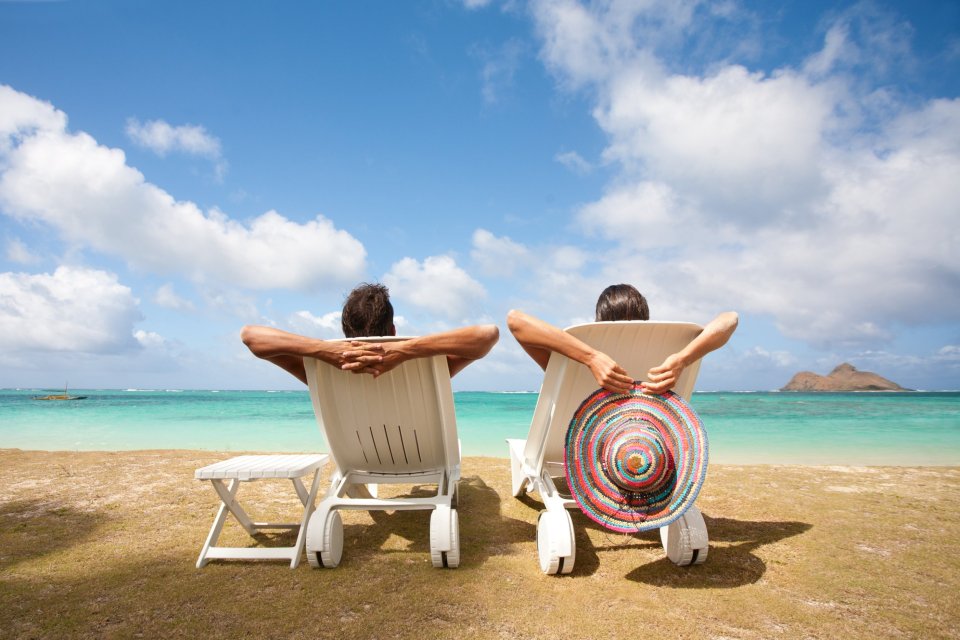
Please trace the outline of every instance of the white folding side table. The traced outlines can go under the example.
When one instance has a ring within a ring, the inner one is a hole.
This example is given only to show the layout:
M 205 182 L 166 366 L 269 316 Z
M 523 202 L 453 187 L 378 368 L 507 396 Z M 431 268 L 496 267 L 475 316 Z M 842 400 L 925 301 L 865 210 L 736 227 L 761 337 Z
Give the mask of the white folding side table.
M 195 479 L 210 481 L 221 500 L 221 504 L 209 534 L 196 564 L 197 568 L 202 568 L 211 559 L 278 559 L 289 560 L 291 569 L 296 568 L 303 554 L 307 524 L 314 509 L 322 468 L 328 460 L 328 454 L 304 454 L 300 455 L 249 455 L 239 456 L 198 469 L 195 473 Z M 290 479 L 304 508 L 302 519 L 299 524 L 253 522 L 236 498 L 241 483 L 261 479 Z M 226 547 L 216 546 L 229 511 L 251 536 L 264 529 L 299 529 L 294 547 Z M 315 473 L 310 490 L 306 489 L 301 479 L 311 472 Z

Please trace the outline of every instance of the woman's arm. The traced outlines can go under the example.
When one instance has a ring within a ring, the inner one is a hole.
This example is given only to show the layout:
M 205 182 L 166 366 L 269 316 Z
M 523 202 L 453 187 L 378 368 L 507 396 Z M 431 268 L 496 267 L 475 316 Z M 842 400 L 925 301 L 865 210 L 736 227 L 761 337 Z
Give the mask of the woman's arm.
M 654 393 L 663 393 L 673 388 L 685 368 L 709 353 L 723 346 L 729 339 L 737 328 L 739 319 L 737 313 L 731 311 L 722 313 L 708 323 L 701 333 L 682 350 L 669 356 L 658 366 L 650 369 L 647 375 L 649 381 L 641 383 L 645 392 Z
M 551 353 L 556 352 L 583 364 L 589 368 L 600 386 L 610 391 L 618 393 L 628 393 L 633 387 L 633 381 L 624 369 L 606 354 L 593 348 L 566 332 L 537 318 L 518 310 L 511 310 L 507 317 L 508 327 L 521 346 L 541 368 L 545 370 Z

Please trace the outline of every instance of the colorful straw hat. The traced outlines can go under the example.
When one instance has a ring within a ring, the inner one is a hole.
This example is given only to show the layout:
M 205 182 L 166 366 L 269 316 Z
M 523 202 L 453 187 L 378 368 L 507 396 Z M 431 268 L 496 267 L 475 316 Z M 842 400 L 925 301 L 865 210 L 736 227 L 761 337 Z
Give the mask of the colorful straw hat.
M 566 480 L 576 501 L 586 515 L 601 525 L 619 532 L 632 533 L 664 527 L 680 517 L 695 501 L 706 475 L 708 452 L 707 437 L 699 417 L 688 403 L 671 391 L 661 395 L 645 394 L 638 383 L 630 394 L 617 394 L 600 389 L 588 396 L 575 413 L 568 428 L 565 452 Z

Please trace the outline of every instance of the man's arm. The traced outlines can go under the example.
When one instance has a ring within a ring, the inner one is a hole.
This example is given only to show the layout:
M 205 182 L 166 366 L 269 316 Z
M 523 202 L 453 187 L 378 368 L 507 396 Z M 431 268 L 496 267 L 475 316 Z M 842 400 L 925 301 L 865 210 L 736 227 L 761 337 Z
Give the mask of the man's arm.
M 650 381 L 641 383 L 644 391 L 650 393 L 663 393 L 673 388 L 685 368 L 709 353 L 723 346 L 730 338 L 738 326 L 738 313 L 730 311 L 722 313 L 705 326 L 702 332 L 682 350 L 667 357 L 662 364 L 649 370 L 647 376 Z
M 551 352 L 557 352 L 588 367 L 601 387 L 616 393 L 628 393 L 633 387 L 633 380 L 622 367 L 606 354 L 591 347 L 572 335 L 546 322 L 517 310 L 511 310 L 507 317 L 508 327 L 521 346 L 542 369 L 546 369 Z
M 254 355 L 271 362 L 287 371 L 306 384 L 307 380 L 302 358 L 306 356 L 317 358 L 341 368 L 346 368 L 352 362 L 351 355 L 355 349 L 349 342 L 322 340 L 299 335 L 264 326 L 248 325 L 241 329 L 241 339 Z
M 367 373 L 378 376 L 391 370 L 407 360 L 444 354 L 447 358 L 450 375 L 453 376 L 473 362 L 482 358 L 489 352 L 499 339 L 499 330 L 496 325 L 476 325 L 404 340 L 376 343 L 352 342 L 352 350 L 345 355 L 351 360 L 340 368 L 358 373 Z

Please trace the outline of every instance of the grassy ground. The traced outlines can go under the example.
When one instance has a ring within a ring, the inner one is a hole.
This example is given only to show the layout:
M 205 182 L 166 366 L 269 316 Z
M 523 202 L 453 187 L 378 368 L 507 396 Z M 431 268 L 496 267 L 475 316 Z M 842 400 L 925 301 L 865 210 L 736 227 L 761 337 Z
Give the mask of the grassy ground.
M 230 456 L 205 452 L 48 453 L 0 450 L 0 638 L 110 637 L 473 638 L 621 638 L 625 636 L 707 638 L 960 638 L 960 469 L 763 466 L 711 466 L 700 500 L 712 541 L 706 565 L 678 569 L 664 557 L 656 533 L 627 537 L 608 532 L 576 513 L 577 559 L 573 575 L 553 578 L 540 573 L 536 560 L 535 525 L 541 503 L 534 497 L 518 501 L 510 496 L 507 460 L 467 458 L 460 490 L 461 568 L 436 570 L 429 561 L 427 512 L 399 512 L 372 518 L 366 513 L 345 513 L 344 561 L 336 570 L 312 570 L 305 561 L 296 571 L 279 562 L 213 562 L 201 571 L 193 567 L 218 503 L 210 485 L 193 479 L 193 469 Z M 260 481 L 241 488 L 254 517 L 295 520 L 296 497 L 287 481 Z M 255 543 L 232 521 L 227 532 L 233 543 Z

